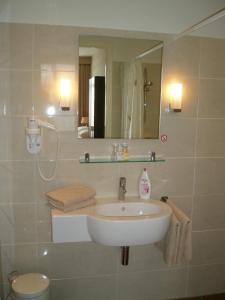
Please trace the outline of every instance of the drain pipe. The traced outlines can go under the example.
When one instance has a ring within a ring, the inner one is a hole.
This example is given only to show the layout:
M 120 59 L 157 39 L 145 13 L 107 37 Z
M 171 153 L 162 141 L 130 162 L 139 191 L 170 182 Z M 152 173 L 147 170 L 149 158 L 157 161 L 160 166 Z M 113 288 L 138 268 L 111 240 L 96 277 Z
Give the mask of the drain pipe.
M 122 246 L 121 249 L 121 265 L 126 266 L 128 265 L 129 261 L 129 246 Z

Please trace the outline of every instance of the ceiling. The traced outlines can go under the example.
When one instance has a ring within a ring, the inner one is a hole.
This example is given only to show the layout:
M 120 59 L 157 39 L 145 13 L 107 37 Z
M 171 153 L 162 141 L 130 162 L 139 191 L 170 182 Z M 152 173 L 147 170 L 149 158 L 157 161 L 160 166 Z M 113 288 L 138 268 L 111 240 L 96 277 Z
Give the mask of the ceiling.
M 182 31 L 222 8 L 225 8 L 225 0 L 138 0 L 68 0 L 21 0 L 17 1 L 13 0 L 0 0 L 0 22 L 9 22 L 30 23 L 43 24 L 66 25 L 112 29 L 118 29 L 147 32 L 166 33 L 176 34 Z M 220 32 L 225 31 L 223 22 Z

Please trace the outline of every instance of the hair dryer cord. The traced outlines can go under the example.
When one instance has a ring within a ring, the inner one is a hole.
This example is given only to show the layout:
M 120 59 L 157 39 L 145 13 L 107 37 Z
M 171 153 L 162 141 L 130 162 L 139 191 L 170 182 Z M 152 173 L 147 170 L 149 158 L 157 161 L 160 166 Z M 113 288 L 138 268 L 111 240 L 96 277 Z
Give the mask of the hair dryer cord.
M 54 163 L 53 171 L 51 175 L 51 176 L 48 177 L 44 175 L 43 171 L 41 169 L 39 156 L 37 156 L 37 166 L 39 173 L 40 176 L 43 180 L 48 182 L 53 180 L 55 178 L 57 169 L 57 164 L 59 152 L 59 147 L 60 143 L 59 138 L 59 134 L 54 128 L 48 127 L 44 127 L 47 128 L 55 132 L 57 140 L 56 143 L 57 143 L 56 148 L 56 155 Z

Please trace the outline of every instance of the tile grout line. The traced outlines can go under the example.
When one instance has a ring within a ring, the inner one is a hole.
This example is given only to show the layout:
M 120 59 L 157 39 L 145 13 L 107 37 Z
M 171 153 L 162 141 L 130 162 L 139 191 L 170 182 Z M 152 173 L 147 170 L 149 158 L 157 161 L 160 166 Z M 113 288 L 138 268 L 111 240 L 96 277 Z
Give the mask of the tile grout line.
M 35 263 L 36 273 L 38 270 L 38 250 L 39 246 L 38 229 L 38 202 L 36 201 L 34 201 L 35 211 L 35 236 L 36 234 L 35 241 L 36 239 L 35 248 Z M 35 115 L 34 92 L 34 62 L 35 36 L 35 26 L 33 23 L 32 28 L 32 114 Z M 33 167 L 34 177 L 36 183 L 37 181 L 37 174 L 36 169 L 35 157 L 33 156 L 31 160 L 35 163 L 35 164 Z
M 199 42 L 199 54 L 198 73 L 197 79 L 198 81 L 198 93 L 197 100 L 196 119 L 195 139 L 194 154 L 194 160 L 193 179 L 193 186 L 192 195 L 191 206 L 191 210 L 190 217 L 191 215 L 192 225 L 193 225 L 194 204 L 194 200 L 196 189 L 196 179 L 197 165 L 196 167 L 197 161 L 197 152 L 198 132 L 198 122 L 199 114 L 200 98 L 199 94 L 200 90 L 200 76 L 201 56 L 201 39 Z M 190 263 L 188 263 L 187 268 L 187 276 L 186 283 L 185 296 L 187 297 L 189 293 L 189 289 L 190 269 Z M 192 249 L 193 247 L 193 234 L 192 236 Z

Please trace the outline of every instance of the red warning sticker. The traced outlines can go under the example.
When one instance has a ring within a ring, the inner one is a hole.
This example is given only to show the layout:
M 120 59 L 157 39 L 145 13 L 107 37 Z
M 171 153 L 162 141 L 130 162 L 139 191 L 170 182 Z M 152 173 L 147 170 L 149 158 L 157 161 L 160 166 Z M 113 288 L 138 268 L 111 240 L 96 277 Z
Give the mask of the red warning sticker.
M 168 136 L 166 134 L 162 134 L 161 137 L 161 141 L 162 143 L 166 143 L 168 139 Z

